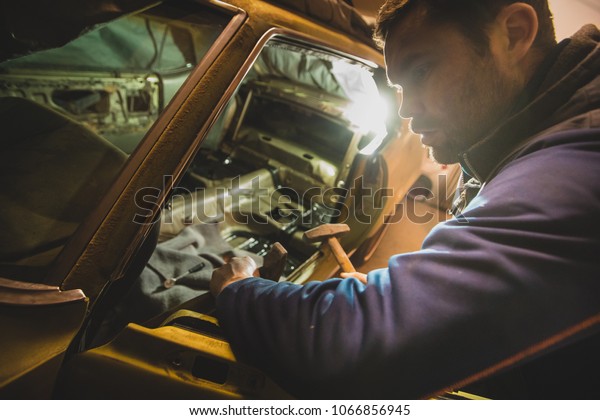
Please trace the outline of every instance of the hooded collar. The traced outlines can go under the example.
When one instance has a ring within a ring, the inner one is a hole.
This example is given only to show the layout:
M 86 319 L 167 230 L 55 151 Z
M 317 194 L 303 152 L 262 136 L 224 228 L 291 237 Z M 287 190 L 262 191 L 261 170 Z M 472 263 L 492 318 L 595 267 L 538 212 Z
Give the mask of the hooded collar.
M 569 101 L 576 91 L 590 82 L 597 76 L 600 65 L 600 31 L 593 25 L 586 25 L 571 38 L 560 43 L 539 67 L 536 74 L 516 101 L 511 115 L 487 136 L 472 146 L 459 157 L 463 170 L 483 183 L 488 181 L 500 164 L 519 146 L 535 134 L 560 122 L 553 120 L 552 116 L 555 111 Z M 560 115 L 563 121 L 565 115 Z

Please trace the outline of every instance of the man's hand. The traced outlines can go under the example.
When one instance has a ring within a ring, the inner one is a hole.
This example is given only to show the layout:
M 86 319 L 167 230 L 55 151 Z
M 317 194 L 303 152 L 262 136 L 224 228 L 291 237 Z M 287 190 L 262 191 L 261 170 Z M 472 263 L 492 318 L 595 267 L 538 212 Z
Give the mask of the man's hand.
M 347 272 L 343 272 L 339 275 L 343 278 L 347 278 L 352 277 L 356 278 L 360 281 L 365 284 L 367 284 L 367 275 L 363 273 L 357 272 L 353 272 L 345 273 Z
M 228 285 L 234 282 L 248 278 L 253 277 L 258 275 L 257 270 L 257 266 L 253 259 L 247 256 L 242 257 L 233 257 L 228 263 L 213 271 L 210 283 L 210 290 L 214 297 L 218 296 L 223 289 Z

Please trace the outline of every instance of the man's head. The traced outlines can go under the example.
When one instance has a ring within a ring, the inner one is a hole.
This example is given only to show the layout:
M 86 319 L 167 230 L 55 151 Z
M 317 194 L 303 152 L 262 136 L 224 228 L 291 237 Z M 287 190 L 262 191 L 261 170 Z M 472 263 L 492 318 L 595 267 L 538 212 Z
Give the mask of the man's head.
M 404 100 L 401 116 L 413 118 L 413 130 L 423 135 L 423 143 L 431 148 L 433 156 L 441 163 L 457 163 L 459 155 L 479 140 L 504 118 L 544 57 L 556 44 L 552 19 L 546 0 L 528 0 L 521 2 L 506 0 L 389 0 L 381 7 L 374 38 L 383 46 L 390 83 L 403 89 Z

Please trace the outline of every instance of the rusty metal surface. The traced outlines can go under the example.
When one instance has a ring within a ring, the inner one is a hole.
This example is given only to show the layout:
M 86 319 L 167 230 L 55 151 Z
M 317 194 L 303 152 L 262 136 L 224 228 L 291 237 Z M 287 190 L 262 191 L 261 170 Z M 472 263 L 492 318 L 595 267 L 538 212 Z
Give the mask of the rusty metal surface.
M 300 13 L 310 18 L 315 19 L 327 25 L 349 34 L 368 44 L 373 44 L 371 36 L 373 30 L 360 14 L 357 9 L 344 0 L 266 0 L 273 3 L 290 9 Z

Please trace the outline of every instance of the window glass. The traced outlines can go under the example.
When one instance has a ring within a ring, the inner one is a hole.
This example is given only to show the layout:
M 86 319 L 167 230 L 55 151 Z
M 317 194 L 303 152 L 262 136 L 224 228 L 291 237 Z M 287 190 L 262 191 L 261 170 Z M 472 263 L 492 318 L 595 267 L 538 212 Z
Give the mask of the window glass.
M 36 53 L 0 64 L 0 118 L 3 128 L 1 140 L 0 171 L 2 210 L 0 214 L 0 275 L 30 281 L 42 278 L 46 267 L 50 264 L 79 225 L 100 200 L 111 184 L 128 158 L 178 89 L 227 25 L 230 18 L 192 3 L 179 2 L 175 5 L 162 4 L 140 13 L 124 17 L 101 26 L 60 48 Z
M 300 147 L 306 148 L 307 152 L 312 152 L 330 162 L 339 165 L 349 147 L 355 132 L 341 122 L 311 110 L 296 106 L 292 103 L 276 98 L 268 98 L 255 96 L 249 104 L 248 109 L 242 124 L 244 126 L 274 137 L 287 140 L 291 144 Z
M 377 68 L 322 49 L 309 47 L 276 37 L 267 43 L 202 144 L 200 150 L 163 214 L 160 241 L 165 242 L 178 236 L 209 235 L 213 245 L 216 231 L 221 235 L 219 257 L 248 253 L 259 262 L 275 242 L 280 242 L 288 250 L 288 260 L 284 273 L 286 277 L 318 250 L 317 245 L 306 242 L 303 238 L 304 232 L 323 223 L 336 221 L 344 193 L 339 191 L 351 186 L 351 169 L 361 153 L 374 153 L 386 136 L 385 114 L 375 79 Z

